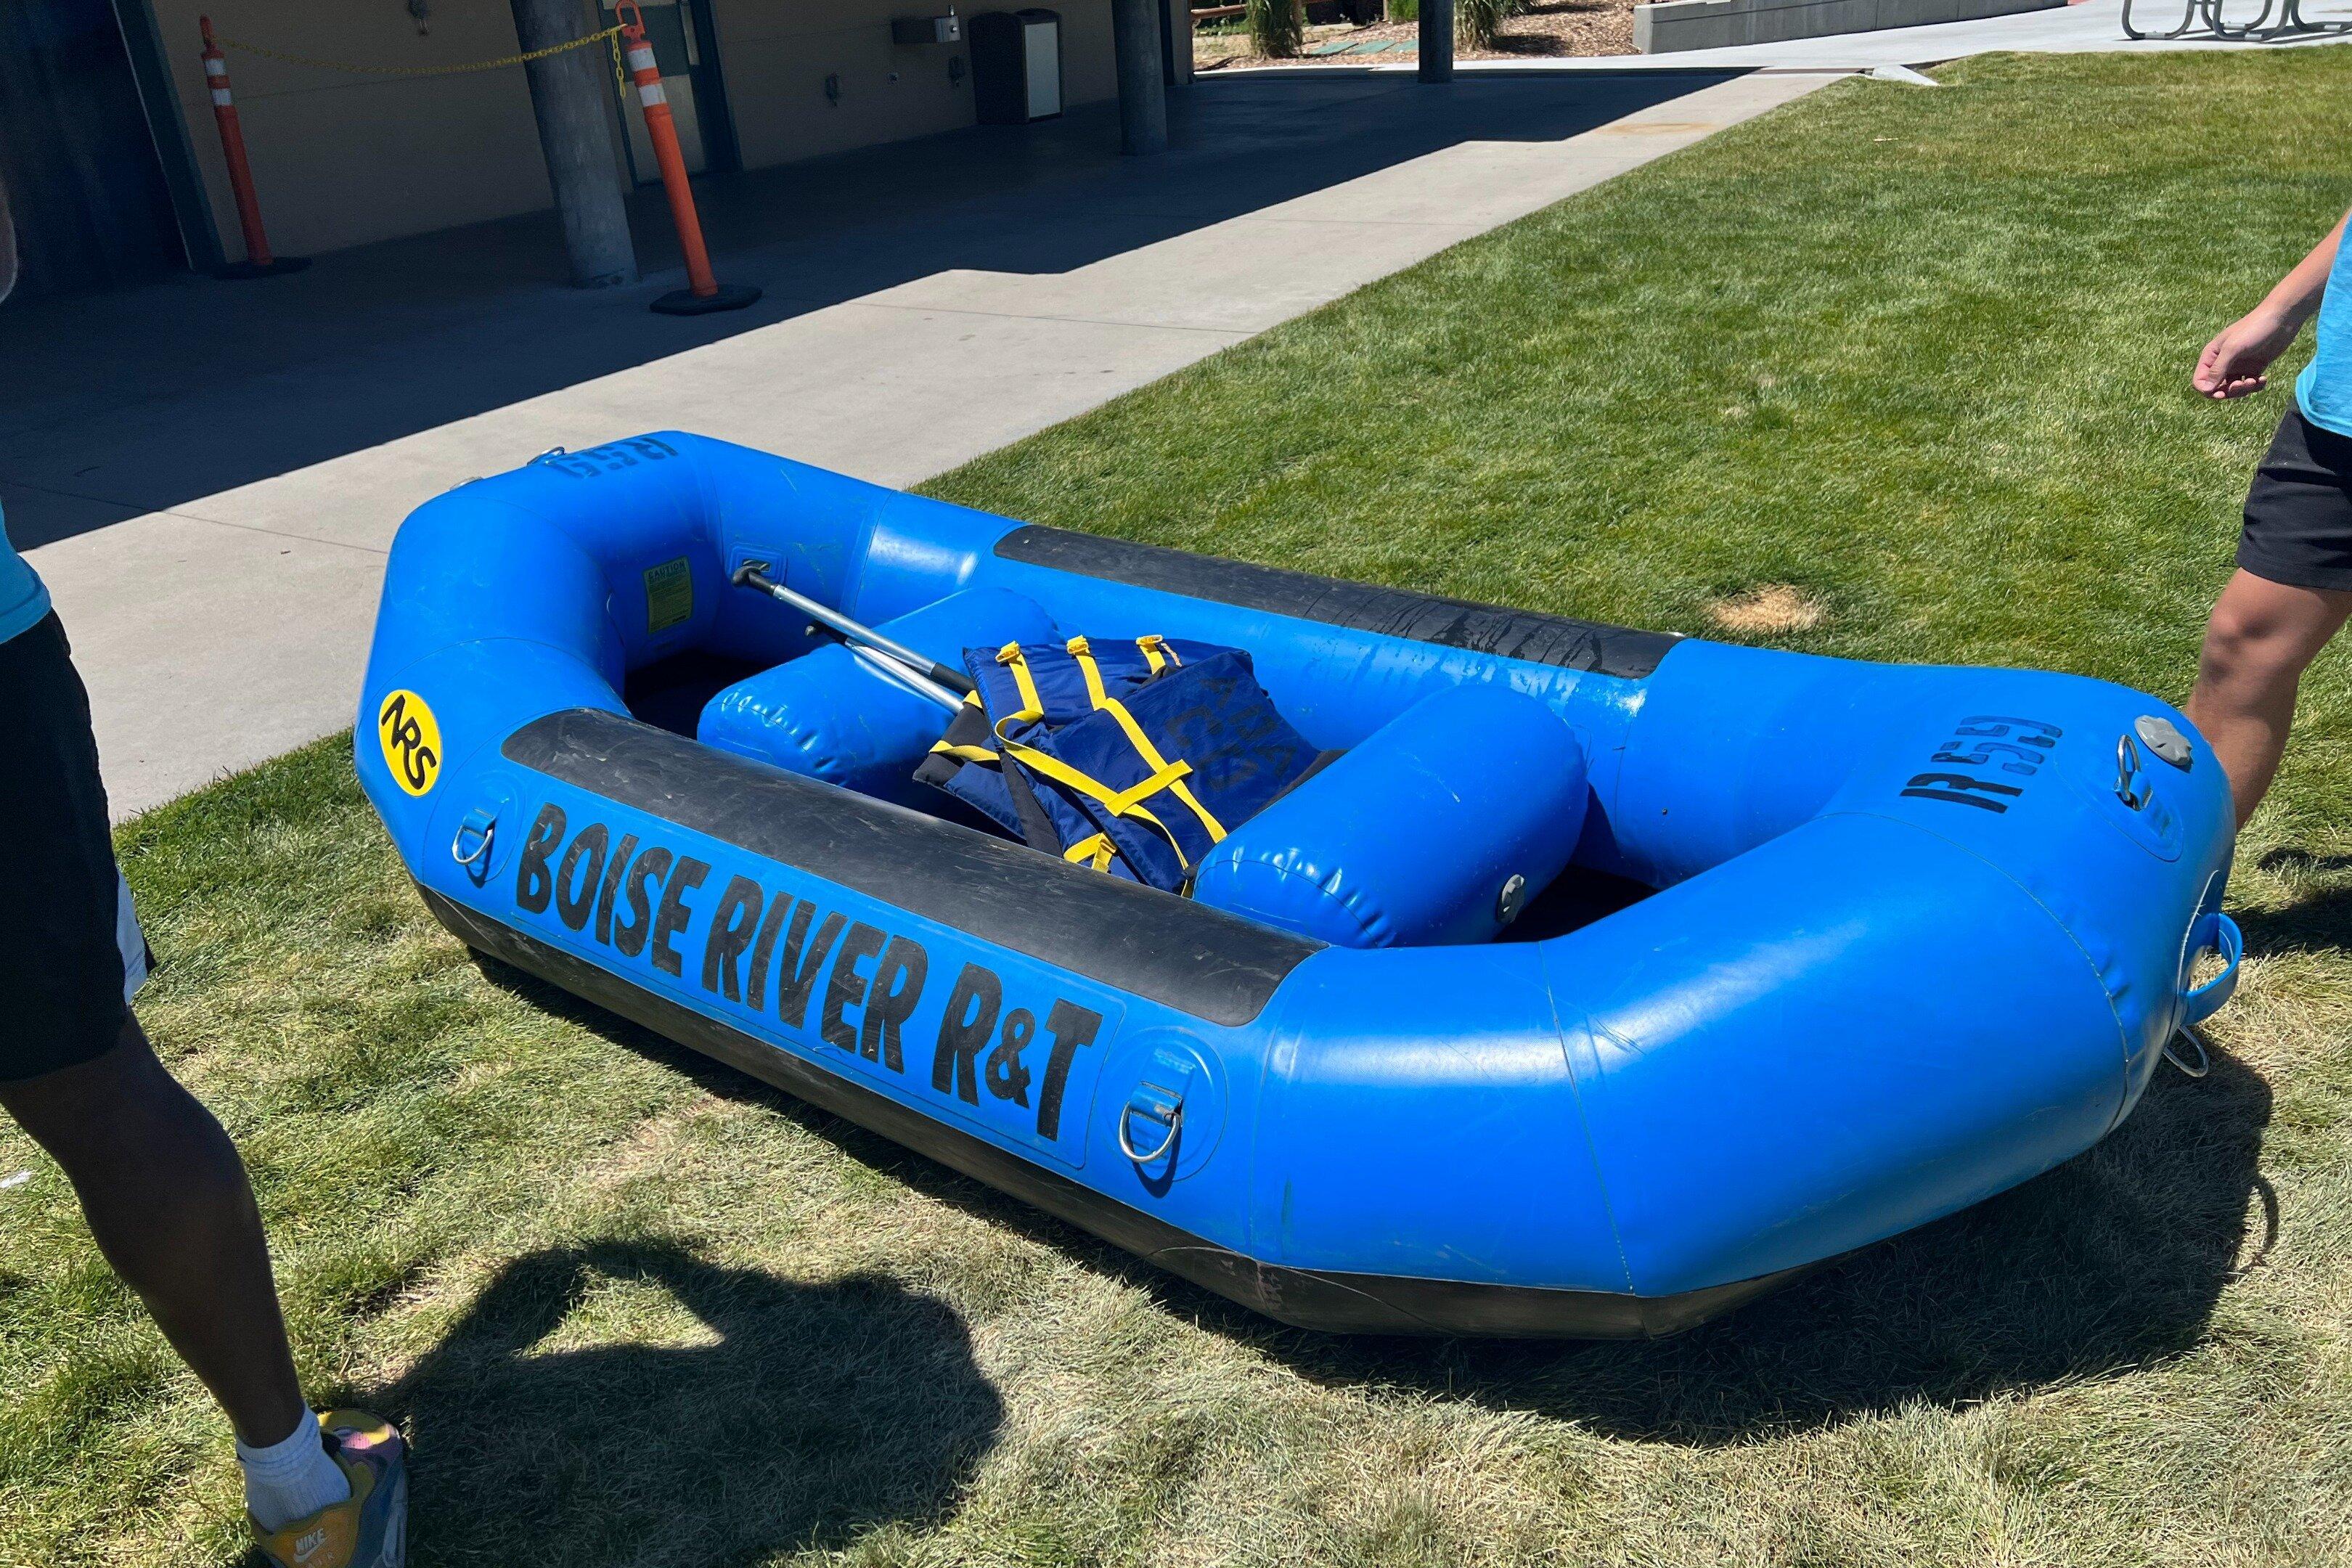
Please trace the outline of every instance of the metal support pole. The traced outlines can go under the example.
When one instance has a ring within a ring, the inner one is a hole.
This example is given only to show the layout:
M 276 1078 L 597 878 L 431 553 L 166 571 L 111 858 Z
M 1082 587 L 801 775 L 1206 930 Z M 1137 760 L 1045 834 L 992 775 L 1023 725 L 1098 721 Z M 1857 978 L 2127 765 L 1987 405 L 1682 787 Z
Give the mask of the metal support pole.
M 525 68 L 545 162 L 562 227 L 572 284 L 583 289 L 635 283 L 638 272 L 624 201 L 612 100 L 610 57 L 604 47 L 593 47 L 568 50 L 527 62 Z M 523 51 L 551 47 L 581 37 L 584 31 L 576 0 L 510 0 L 519 41 Z
M 1115 58 L 1122 136 L 1122 151 L 1129 154 L 1150 154 L 1164 151 L 1168 144 L 1166 89 L 1162 73 L 1160 33 L 1161 15 L 1158 0 L 1111 0 Z
M 1420 0 L 1418 10 L 1418 79 L 1425 83 L 1451 80 L 1454 73 L 1454 0 Z

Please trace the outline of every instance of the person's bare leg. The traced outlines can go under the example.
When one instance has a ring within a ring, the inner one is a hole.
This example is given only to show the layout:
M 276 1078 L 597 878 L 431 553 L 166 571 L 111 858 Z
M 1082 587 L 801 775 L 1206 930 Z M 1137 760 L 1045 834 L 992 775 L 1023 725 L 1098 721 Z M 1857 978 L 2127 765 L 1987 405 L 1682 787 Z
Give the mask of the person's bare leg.
M 2251 817 L 2271 785 L 2286 744 L 2302 673 L 2352 614 L 2352 593 L 2279 584 L 2240 569 L 2225 587 L 2212 612 L 2202 649 L 2197 683 L 2184 710 L 2206 738 L 2229 781 L 2240 827 Z
M 255 1198 L 238 1152 L 218 1122 L 157 1060 L 134 1018 L 127 1017 L 114 1047 L 92 1060 L 28 1079 L 0 1083 L 0 1105 L 59 1163 L 71 1182 L 102 1254 L 139 1295 L 173 1345 L 225 1408 L 240 1439 L 254 1448 L 278 1443 L 310 1418 L 297 1382 Z

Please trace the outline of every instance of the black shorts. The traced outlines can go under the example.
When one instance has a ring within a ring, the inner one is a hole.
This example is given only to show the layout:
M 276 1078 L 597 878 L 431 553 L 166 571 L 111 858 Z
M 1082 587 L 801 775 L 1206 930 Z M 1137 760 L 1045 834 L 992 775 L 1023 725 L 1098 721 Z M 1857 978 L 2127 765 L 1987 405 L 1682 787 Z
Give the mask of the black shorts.
M 2352 590 L 2352 438 L 2309 423 L 2297 406 L 2290 406 L 2258 468 L 2248 493 L 2237 563 L 2252 574 L 2281 584 L 2326 590 Z
M 121 1034 L 131 997 L 144 981 L 152 962 L 114 857 L 88 700 L 55 614 L 0 647 L 0 1082 L 25 1079 L 93 1058 L 113 1047 Z

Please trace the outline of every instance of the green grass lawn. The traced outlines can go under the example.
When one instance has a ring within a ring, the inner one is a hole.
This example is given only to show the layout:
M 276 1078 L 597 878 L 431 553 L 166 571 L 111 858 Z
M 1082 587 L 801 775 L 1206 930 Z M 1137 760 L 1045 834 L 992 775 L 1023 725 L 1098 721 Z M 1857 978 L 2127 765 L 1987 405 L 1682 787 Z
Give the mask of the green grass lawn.
M 418 1443 L 414 1556 L 431 1565 L 856 1563 L 2331 1564 L 2352 1557 L 2352 662 L 2339 650 L 2308 683 L 2299 746 L 2244 847 L 2233 896 L 2252 952 L 2209 1079 L 2163 1075 L 2131 1122 L 2098 1151 L 1981 1208 L 1870 1251 L 1714 1326 L 1659 1344 L 1546 1346 L 1332 1341 L 1275 1328 L 880 1141 L 469 956 L 427 920 L 352 781 L 345 740 L 321 744 L 142 818 L 120 842 L 165 968 L 142 1007 L 160 1045 L 242 1142 L 257 1182 L 313 1394 L 389 1410 Z M 2185 386 L 2194 353 L 2352 203 L 2352 49 L 1971 61 L 1934 91 L 1852 80 L 1528 219 L 928 487 L 1012 515 L 1339 574 L 1644 626 L 1706 631 L 1725 599 L 1782 584 L 1822 614 L 1786 646 L 1873 658 L 2007 661 L 2072 668 L 2183 696 L 2204 610 L 2227 571 L 2243 481 L 2283 403 L 2202 405 Z M 1 1131 L 0 1261 L 0 1565 L 217 1565 L 239 1554 L 237 1485 L 222 1423 L 94 1253 L 57 1171 Z

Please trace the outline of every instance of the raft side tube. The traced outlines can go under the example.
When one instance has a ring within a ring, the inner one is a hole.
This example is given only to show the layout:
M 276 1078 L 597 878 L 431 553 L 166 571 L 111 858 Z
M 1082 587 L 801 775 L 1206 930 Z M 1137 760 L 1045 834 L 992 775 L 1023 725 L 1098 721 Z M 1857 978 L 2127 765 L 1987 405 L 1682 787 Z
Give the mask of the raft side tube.
M 1634 720 L 1612 808 L 1617 850 L 1653 886 L 1706 874 L 1826 814 L 1865 813 L 1904 822 L 1974 856 L 2009 878 L 2074 941 L 2103 981 L 2124 1031 L 2129 1086 L 2115 1119 L 2128 1113 L 2184 1016 L 2182 967 L 2189 931 L 2217 908 L 2227 878 L 2234 830 L 2227 782 L 2195 727 L 2168 702 L 2116 684 L 2052 672 L 1959 667 L 1875 667 L 1691 641 L 1681 647 Z M 2137 745 L 2139 724 L 2166 724 L 2188 742 L 2187 766 L 2165 764 Z M 2140 759 L 2128 802 L 2118 789 L 2118 747 Z M 1693 763 L 1705 766 L 1709 787 L 1694 788 Z
M 1298 1329 L 1325 1332 L 1523 1338 L 1626 1339 L 1675 1334 L 1780 1288 L 1803 1270 L 1658 1300 L 1600 1290 L 1555 1289 L 1305 1268 L 1263 1262 L 1195 1235 L 835 1073 L 803 1062 L 758 1037 L 615 976 L 610 972 L 419 886 L 426 905 L 445 927 L 468 946 L 971 1177 L 1261 1315 Z
M 1541 949 L 1633 1289 L 1659 1295 L 1851 1251 L 1983 1199 L 2088 1148 L 2110 1125 L 2126 1090 L 2122 1034 L 2099 974 L 2067 932 L 2008 877 L 1951 844 L 1885 817 L 1848 814 L 1820 819 Z

